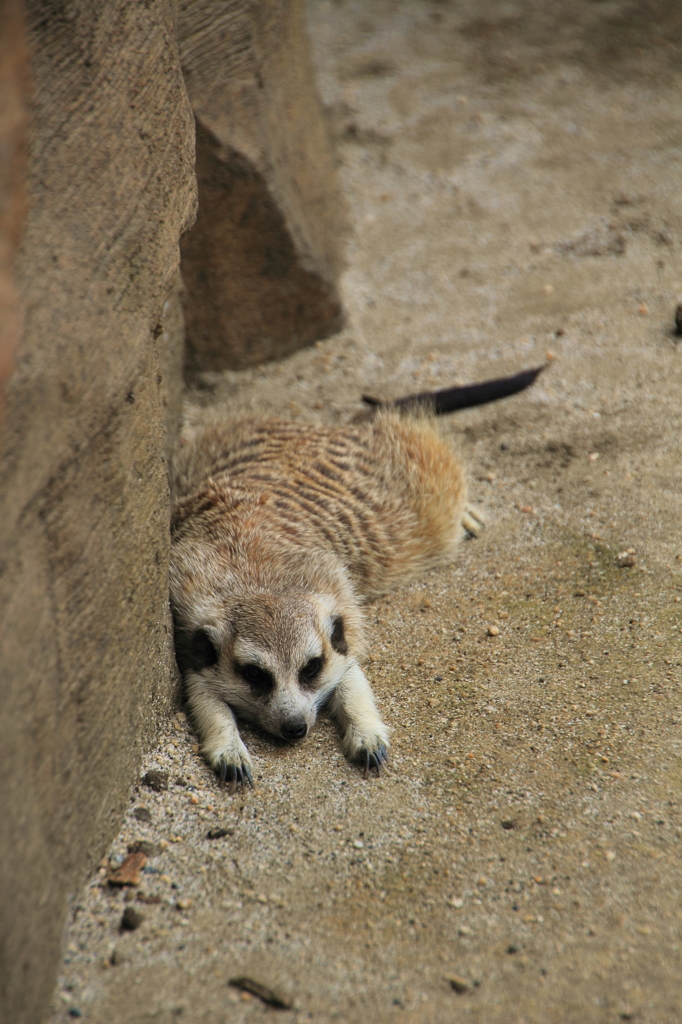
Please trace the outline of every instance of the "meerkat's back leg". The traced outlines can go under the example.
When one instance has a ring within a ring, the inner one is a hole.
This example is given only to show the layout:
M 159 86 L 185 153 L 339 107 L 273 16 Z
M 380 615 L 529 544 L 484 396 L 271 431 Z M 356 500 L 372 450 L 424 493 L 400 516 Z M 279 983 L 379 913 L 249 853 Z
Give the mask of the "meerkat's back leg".
M 467 504 L 462 515 L 462 526 L 467 534 L 472 538 L 477 538 L 485 528 L 485 519 L 482 512 L 475 505 Z

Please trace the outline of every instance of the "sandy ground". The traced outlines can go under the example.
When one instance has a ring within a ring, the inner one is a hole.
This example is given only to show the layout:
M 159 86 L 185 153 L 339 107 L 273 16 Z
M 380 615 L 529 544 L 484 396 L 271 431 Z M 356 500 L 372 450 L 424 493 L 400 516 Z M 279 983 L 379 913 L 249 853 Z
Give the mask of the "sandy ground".
M 472 498 L 488 515 L 485 535 L 464 545 L 457 563 L 367 609 L 372 641 L 368 672 L 393 733 L 392 766 L 381 779 L 367 779 L 344 759 L 333 726 L 323 721 L 303 745 L 291 748 L 247 732 L 257 771 L 256 792 L 234 797 L 219 787 L 199 757 L 181 711 L 144 765 L 169 773 L 167 792 L 139 784 L 110 857 L 115 865 L 135 840 L 150 842 L 152 855 L 137 888 L 111 888 L 104 867 L 74 899 L 52 1024 L 79 1016 L 95 1024 L 258 1021 L 535 1022 L 679 1022 L 682 1018 L 681 514 L 682 350 L 670 332 L 682 282 L 682 9 L 676 0 L 481 3 L 311 2 L 310 25 L 353 227 L 344 286 L 349 325 L 342 334 L 270 368 L 205 378 L 193 401 L 342 422 L 357 412 L 362 391 L 385 395 L 510 372 L 554 358 L 531 393 L 450 418 L 443 428 L 470 467 Z M 228 983 L 242 975 L 275 989 L 291 1009 L 275 1009 Z M 126 905 L 144 917 L 136 931 L 119 930 Z M 620 568 L 618 555 L 629 548 L 635 565 Z

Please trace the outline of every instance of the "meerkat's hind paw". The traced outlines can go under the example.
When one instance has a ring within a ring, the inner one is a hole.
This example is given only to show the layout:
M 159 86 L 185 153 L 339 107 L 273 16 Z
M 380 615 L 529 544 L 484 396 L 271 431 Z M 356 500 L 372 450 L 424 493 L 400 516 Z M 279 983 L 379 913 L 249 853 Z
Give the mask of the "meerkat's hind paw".
M 482 512 L 475 506 L 471 505 L 467 505 L 462 516 L 462 527 L 470 538 L 477 538 L 485 528 L 485 519 Z

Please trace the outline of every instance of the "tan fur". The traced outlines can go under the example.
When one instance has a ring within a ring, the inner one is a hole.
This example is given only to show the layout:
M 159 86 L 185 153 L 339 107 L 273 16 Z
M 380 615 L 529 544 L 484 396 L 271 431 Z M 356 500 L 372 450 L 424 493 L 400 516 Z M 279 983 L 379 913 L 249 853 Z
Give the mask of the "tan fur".
M 389 744 L 368 683 L 357 662 L 364 650 L 361 604 L 451 560 L 464 531 L 466 484 L 462 467 L 427 417 L 406 418 L 386 411 L 367 424 L 333 427 L 275 420 L 216 420 L 200 426 L 185 425 L 175 463 L 171 594 L 178 635 L 189 651 L 185 672 L 189 704 L 207 757 L 217 770 L 237 783 L 250 781 L 250 757 L 239 737 L 233 711 L 284 737 L 309 730 L 321 705 L 327 704 L 342 728 L 346 753 L 380 768 Z M 253 686 L 243 676 L 257 670 L 272 682 Z M 321 661 L 323 666 L 312 682 L 303 677 Z

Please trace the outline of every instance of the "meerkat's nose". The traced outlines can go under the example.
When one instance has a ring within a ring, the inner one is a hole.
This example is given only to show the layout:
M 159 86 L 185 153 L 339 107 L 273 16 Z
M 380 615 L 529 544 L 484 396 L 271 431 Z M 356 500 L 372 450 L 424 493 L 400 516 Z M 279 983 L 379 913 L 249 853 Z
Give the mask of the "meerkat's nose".
M 281 734 L 284 739 L 291 741 L 302 739 L 306 734 L 308 730 L 307 724 L 303 718 L 298 717 L 289 719 L 283 722 L 281 726 Z

